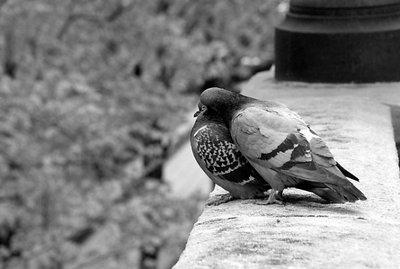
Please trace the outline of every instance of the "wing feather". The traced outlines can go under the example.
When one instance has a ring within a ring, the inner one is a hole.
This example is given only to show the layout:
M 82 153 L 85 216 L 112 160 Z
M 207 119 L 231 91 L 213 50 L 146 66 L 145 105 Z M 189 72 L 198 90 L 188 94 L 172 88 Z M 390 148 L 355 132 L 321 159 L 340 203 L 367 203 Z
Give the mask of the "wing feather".
M 254 165 L 271 169 L 277 172 L 309 181 L 333 184 L 337 184 L 338 178 L 345 178 L 341 171 L 336 167 L 336 163 L 331 152 L 327 146 L 317 134 L 309 128 L 307 124 L 295 113 L 284 107 L 275 108 L 255 107 L 248 107 L 238 112 L 231 122 L 231 133 L 233 138 L 239 149 L 248 160 Z

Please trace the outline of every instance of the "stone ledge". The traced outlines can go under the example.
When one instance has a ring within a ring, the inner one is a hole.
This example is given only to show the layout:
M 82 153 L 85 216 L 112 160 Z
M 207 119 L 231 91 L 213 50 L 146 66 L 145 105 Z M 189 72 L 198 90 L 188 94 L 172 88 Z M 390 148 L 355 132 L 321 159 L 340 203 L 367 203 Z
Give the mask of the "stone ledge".
M 185 250 L 174 268 L 324 268 L 396 268 L 400 263 L 399 247 L 400 243 L 400 185 L 397 155 L 394 140 L 389 107 L 382 103 L 400 104 L 400 99 L 396 93 L 400 85 L 396 83 L 353 85 L 337 85 L 294 83 L 274 83 L 271 73 L 262 73 L 254 77 L 245 87 L 244 94 L 258 98 L 281 101 L 298 112 L 324 139 L 339 162 L 360 178 L 361 182 L 354 184 L 368 196 L 368 201 L 342 204 L 323 204 L 318 197 L 292 188 L 284 192 L 286 202 L 284 206 L 274 205 L 264 206 L 254 204 L 252 200 L 232 202 L 212 207 L 206 207 L 192 230 Z M 218 188 L 211 195 L 215 195 L 223 191 Z

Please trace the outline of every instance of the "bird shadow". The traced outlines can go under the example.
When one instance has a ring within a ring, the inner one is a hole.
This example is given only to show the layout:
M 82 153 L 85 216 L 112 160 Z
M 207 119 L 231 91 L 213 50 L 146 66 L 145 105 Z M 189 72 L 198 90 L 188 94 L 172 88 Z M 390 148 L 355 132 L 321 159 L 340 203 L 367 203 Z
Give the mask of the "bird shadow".
M 322 209 L 326 211 L 342 214 L 346 214 L 357 215 L 361 213 L 359 210 L 352 208 L 346 207 L 346 204 L 329 202 L 316 196 L 306 195 L 292 194 L 288 194 L 284 196 L 284 205 L 294 207 L 306 209 Z
M 359 210 L 352 208 L 347 207 L 346 204 L 338 203 L 334 203 L 330 202 L 311 194 L 307 194 L 285 193 L 283 199 L 283 205 L 274 204 L 270 205 L 263 203 L 268 197 L 256 199 L 245 199 L 247 200 L 234 199 L 232 200 L 214 204 L 206 205 L 207 207 L 211 207 L 218 208 L 224 205 L 237 203 L 242 204 L 251 204 L 264 206 L 269 207 L 273 206 L 290 208 L 294 211 L 299 211 L 300 209 L 315 210 L 322 210 L 326 212 L 330 212 L 339 214 L 356 215 L 360 215 L 361 213 Z

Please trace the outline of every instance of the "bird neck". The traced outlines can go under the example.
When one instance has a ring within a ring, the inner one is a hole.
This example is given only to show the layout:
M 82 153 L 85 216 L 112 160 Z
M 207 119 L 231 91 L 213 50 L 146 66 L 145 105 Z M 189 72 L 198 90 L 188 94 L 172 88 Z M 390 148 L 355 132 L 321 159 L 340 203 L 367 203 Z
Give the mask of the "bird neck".
M 243 96 L 238 96 L 239 98 L 236 98 L 232 101 L 228 102 L 224 102 L 220 104 L 218 109 L 218 113 L 220 117 L 229 128 L 231 127 L 231 122 L 238 112 L 239 111 L 246 107 L 251 101 L 251 99 L 245 98 L 241 98 Z

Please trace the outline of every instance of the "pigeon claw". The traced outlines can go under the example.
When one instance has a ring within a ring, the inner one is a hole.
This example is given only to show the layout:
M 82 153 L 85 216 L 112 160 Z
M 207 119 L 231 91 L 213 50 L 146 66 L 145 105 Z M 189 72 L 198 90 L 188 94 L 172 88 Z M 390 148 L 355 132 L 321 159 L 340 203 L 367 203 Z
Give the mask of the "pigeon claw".
M 267 200 L 255 201 L 255 204 L 261 205 L 265 205 L 276 204 L 283 205 L 283 200 L 282 202 L 283 197 L 282 196 L 283 191 L 278 191 L 274 189 L 272 189 Z
M 226 203 L 235 199 L 235 198 L 228 193 L 227 194 L 217 195 L 211 199 L 206 202 L 206 206 L 217 206 L 221 204 Z

